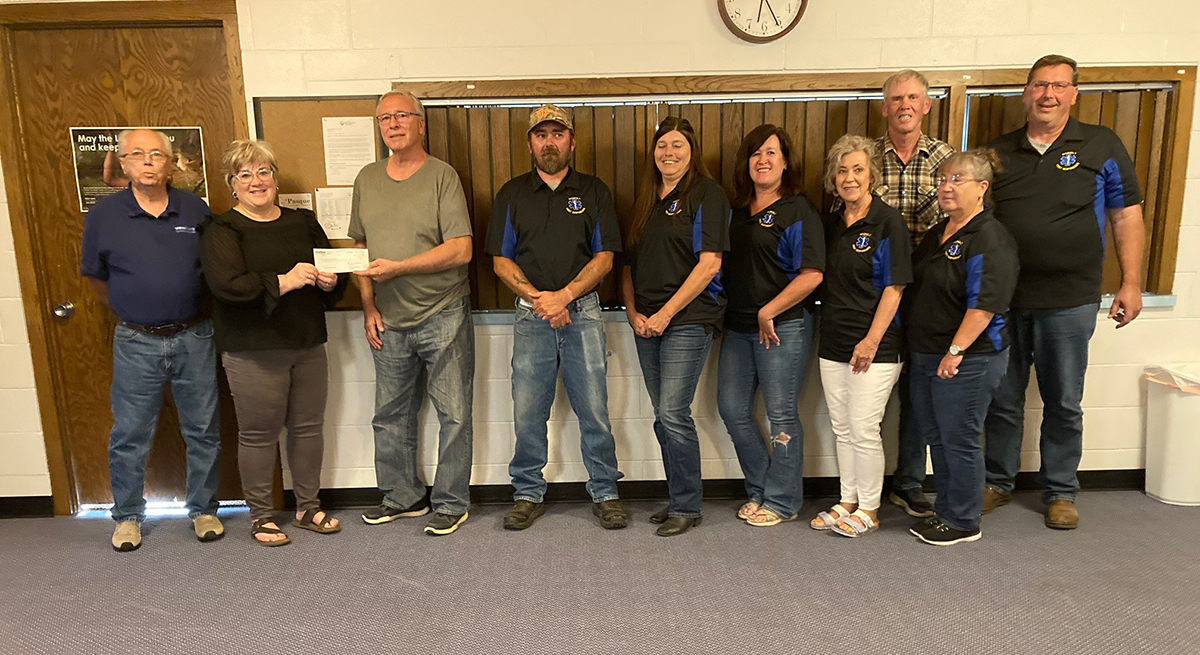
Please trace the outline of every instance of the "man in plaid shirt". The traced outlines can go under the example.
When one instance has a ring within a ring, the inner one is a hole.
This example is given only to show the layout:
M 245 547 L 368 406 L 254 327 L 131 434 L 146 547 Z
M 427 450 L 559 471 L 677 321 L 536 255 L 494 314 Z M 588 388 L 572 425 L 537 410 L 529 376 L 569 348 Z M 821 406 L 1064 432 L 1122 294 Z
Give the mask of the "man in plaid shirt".
M 943 214 L 938 204 L 936 179 L 938 166 L 955 151 L 948 144 L 922 133 L 922 121 L 931 109 L 928 80 L 915 70 L 902 70 L 889 77 L 883 86 L 882 113 L 887 122 L 888 132 L 876 141 L 881 155 L 882 182 L 875 191 L 886 203 L 899 210 L 907 222 L 914 250 L 929 229 L 943 219 Z M 911 423 L 911 407 L 909 391 L 909 375 L 907 370 L 900 375 L 899 386 L 901 411 L 897 461 L 889 500 L 914 517 L 934 516 L 933 506 L 926 499 L 922 490 L 926 468 L 926 446 Z

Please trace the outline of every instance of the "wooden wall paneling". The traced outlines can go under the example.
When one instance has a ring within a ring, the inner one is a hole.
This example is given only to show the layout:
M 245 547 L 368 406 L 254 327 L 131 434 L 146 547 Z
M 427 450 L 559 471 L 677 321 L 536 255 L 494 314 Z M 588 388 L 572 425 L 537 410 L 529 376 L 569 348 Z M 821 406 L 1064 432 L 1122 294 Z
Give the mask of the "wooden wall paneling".
M 594 174 L 595 168 L 594 138 L 594 117 L 592 107 L 574 107 L 573 118 L 576 142 L 574 163 L 577 170 L 590 174 Z
M 744 122 L 743 117 L 743 103 L 727 103 L 720 106 L 722 119 L 721 126 L 720 163 L 718 180 L 727 193 L 732 193 L 736 152 L 742 139 Z
M 1157 245 L 1151 265 L 1151 292 L 1159 294 L 1168 294 L 1172 293 L 1182 214 L 1187 164 L 1196 86 L 1195 81 L 1196 69 L 1192 66 L 1171 95 L 1171 103 L 1168 113 L 1169 129 L 1166 150 L 1167 163 L 1163 172 L 1166 194 L 1161 220 L 1156 222 L 1154 235 Z
M 1026 123 L 1027 111 L 1022 99 L 1020 95 L 1009 96 L 1004 99 L 1003 116 L 1001 123 L 1001 130 L 997 136 L 1011 132 L 1022 127 Z
M 1150 146 L 1153 138 L 1155 111 L 1155 91 L 1146 90 L 1139 92 L 1138 129 L 1136 141 L 1137 145 L 1136 151 L 1130 153 L 1134 160 L 1140 189 L 1144 192 L 1148 189 L 1149 181 L 1148 177 L 1149 169 Z
M 940 140 L 945 140 L 945 133 L 943 123 L 942 125 L 943 100 L 939 98 L 932 98 L 930 110 L 924 120 L 924 133 Z
M 1105 92 L 1098 93 L 1101 97 L 1101 110 L 1099 124 L 1113 129 L 1115 125 L 1115 121 L 1118 96 L 1116 92 Z
M 509 129 L 508 133 L 510 146 L 510 176 L 514 177 L 529 172 L 533 169 L 532 156 L 529 149 L 528 134 L 528 108 L 509 108 Z
M 634 149 L 633 157 L 634 169 L 634 196 L 636 197 L 637 192 L 647 165 L 648 142 L 652 137 L 652 132 L 658 108 L 654 105 L 644 105 L 636 109 L 634 131 L 632 138 Z M 618 212 L 618 217 L 622 216 L 622 212 Z
M 885 134 L 887 129 L 886 122 L 881 113 L 882 106 L 882 102 L 878 100 L 869 100 L 869 104 L 867 132 L 865 136 L 876 138 Z
M 1102 101 L 1101 94 L 1096 92 L 1081 92 L 1078 96 L 1077 102 L 1078 112 L 1076 117 L 1079 121 L 1087 123 L 1100 123 L 1101 101 Z
M 467 109 L 467 124 L 469 143 L 469 169 L 472 180 L 472 191 L 468 198 L 472 212 L 474 235 L 473 241 L 475 270 L 472 275 L 478 286 L 479 309 L 487 310 L 500 308 L 498 288 L 501 284 L 490 267 L 490 257 L 485 252 L 485 243 L 494 191 L 492 187 L 490 118 L 488 107 L 474 107 Z
M 805 194 L 810 198 L 814 197 L 810 188 L 802 181 L 807 179 L 807 163 L 804 157 L 806 141 L 805 125 L 806 113 L 803 103 L 794 101 L 784 102 L 784 126 L 791 138 L 794 150 L 794 158 L 799 161 L 800 169 L 800 176 Z
M 826 134 L 825 145 L 825 153 L 829 150 L 839 138 L 848 133 L 848 102 L 843 100 L 833 100 L 827 102 L 825 125 Z
M 447 125 L 450 158 L 446 160 L 458 173 L 468 205 L 472 208 L 473 200 L 472 173 L 470 163 L 470 145 L 467 114 L 467 109 L 460 107 L 450 107 L 447 113 L 448 118 Z M 475 247 L 469 270 L 469 278 L 474 281 L 479 280 L 477 275 L 479 252 L 478 245 L 481 241 L 477 232 L 474 239 Z M 485 309 L 479 291 L 480 285 L 471 283 L 471 306 L 478 309 Z M 472 221 L 473 229 L 477 231 L 478 226 Z
M 628 214 L 631 210 L 636 192 L 636 152 L 634 143 L 636 122 L 634 117 L 635 109 L 643 109 L 627 105 L 614 107 L 614 132 L 616 136 L 614 146 L 615 166 L 613 192 L 618 214 Z
M 825 116 L 826 102 L 811 100 L 804 103 L 805 119 L 804 148 L 804 187 L 809 198 L 820 211 L 826 210 L 829 205 L 825 203 L 825 197 L 822 180 L 825 151 Z
M 1146 277 L 1143 282 L 1144 289 L 1151 289 L 1153 282 L 1151 278 L 1153 255 L 1158 249 L 1157 235 L 1159 225 L 1165 220 L 1162 199 L 1166 194 L 1166 186 L 1161 183 L 1165 154 L 1164 149 L 1167 127 L 1167 112 L 1170 105 L 1170 91 L 1153 92 L 1155 100 L 1152 112 L 1143 112 L 1150 114 L 1152 126 L 1149 137 L 1144 140 L 1148 143 L 1147 162 L 1147 181 L 1143 188 L 1145 201 L 1144 213 L 1153 218 L 1148 221 L 1144 252 L 1146 267 Z
M 966 106 L 966 86 L 960 83 L 952 86 L 949 91 L 947 116 L 946 141 L 956 150 L 961 149 L 963 131 L 969 124 L 970 118 L 964 115 L 964 110 Z
M 448 162 L 450 158 L 448 136 L 448 110 L 443 107 L 428 107 L 426 111 L 426 136 L 429 154 L 443 161 Z
M 774 125 L 778 127 L 783 127 L 785 123 L 785 103 L 781 102 L 765 103 L 764 108 L 763 123 Z
M 611 189 L 615 189 L 615 161 L 614 108 L 610 106 L 599 106 L 594 108 L 595 128 L 594 136 L 595 152 L 595 174 Z
M 870 102 L 866 100 L 852 100 L 848 102 L 847 110 L 846 133 L 863 136 L 867 136 L 868 130 L 870 106 Z
M 692 123 L 694 128 L 698 129 L 698 137 L 701 143 L 701 150 L 703 163 L 708 173 L 720 182 L 722 175 L 721 138 L 722 122 L 722 105 L 715 103 L 705 103 L 700 106 L 702 114 L 700 124 Z
M 492 193 L 489 199 L 489 224 L 492 201 L 502 186 L 513 178 L 511 163 L 512 151 L 510 135 L 510 109 L 505 107 L 493 107 L 486 109 L 490 133 L 491 182 Z M 509 287 L 496 277 L 496 309 L 507 309 L 514 306 L 516 297 Z M 485 254 L 479 263 L 478 268 L 486 273 L 492 266 L 492 258 Z M 480 241 L 486 240 L 486 227 L 483 232 L 475 240 Z M 525 128 L 529 125 L 526 119 Z
M 764 103 L 758 102 L 741 103 L 743 115 L 743 121 L 742 136 L 748 135 L 751 131 L 764 123 Z

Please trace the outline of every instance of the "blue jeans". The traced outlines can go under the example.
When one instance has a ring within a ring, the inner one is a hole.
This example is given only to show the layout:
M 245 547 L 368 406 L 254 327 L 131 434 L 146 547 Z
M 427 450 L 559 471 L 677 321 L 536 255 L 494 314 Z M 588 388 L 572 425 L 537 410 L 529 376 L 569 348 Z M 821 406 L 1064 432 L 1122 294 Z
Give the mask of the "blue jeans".
M 440 423 L 437 470 L 430 500 L 434 511 L 457 516 L 468 511 L 472 452 L 472 397 L 474 366 L 474 333 L 468 298 L 451 304 L 416 327 L 408 329 L 387 328 L 382 335 L 383 349 L 372 351 L 375 366 L 376 384 L 375 412 L 373 421 L 377 485 L 383 493 L 383 505 L 395 508 L 408 508 L 424 498 L 427 489 L 417 474 L 419 424 L 417 415 L 427 389 Z
M 702 512 L 702 483 L 699 440 L 691 413 L 691 404 L 713 337 L 703 325 L 685 325 L 668 328 L 661 336 L 646 338 L 634 336 L 644 380 L 656 415 L 653 428 L 662 452 L 670 499 L 669 517 L 698 518 Z
M 784 517 L 795 515 L 803 501 L 803 431 L 798 412 L 798 399 L 803 384 L 812 337 L 812 315 L 806 311 L 802 317 L 774 325 L 780 343 L 767 348 L 760 344 L 758 333 L 727 331 L 720 351 L 718 385 L 718 406 L 720 414 L 731 437 L 744 475 L 747 498 Z M 772 447 L 769 452 L 759 425 L 753 414 L 756 391 L 761 388 L 771 435 Z
M 218 504 L 215 498 L 219 479 L 220 425 L 218 410 L 217 373 L 212 321 L 205 320 L 172 336 L 154 336 L 118 324 L 115 328 L 113 342 L 113 379 L 110 395 L 113 423 L 109 444 L 110 477 L 114 504 L 111 514 L 115 521 L 143 521 L 145 517 L 144 485 L 146 460 L 156 429 L 163 398 L 163 386 L 169 382 L 178 414 L 180 430 L 185 444 L 186 478 L 185 504 L 190 517 L 216 513 Z
M 1043 501 L 1062 499 L 1074 501 L 1079 491 L 1077 472 L 1082 453 L 1083 423 L 1082 401 L 1088 354 L 1088 343 L 1095 329 L 1099 307 L 1098 302 L 1081 306 L 1062 309 L 1011 309 L 1008 315 L 1012 343 L 1007 372 L 996 394 L 986 420 L 986 447 L 987 485 L 1003 493 L 1011 493 L 1020 467 L 1020 454 L 1024 434 L 1025 400 L 1031 365 L 1035 368 L 1039 391 L 1044 405 L 1040 434 L 1041 465 L 1038 480 L 1043 488 Z
M 937 517 L 948 526 L 969 532 L 979 526 L 982 513 L 983 495 L 984 459 L 981 438 L 984 418 L 993 395 L 1004 373 L 1009 355 L 1007 349 L 998 353 L 966 355 L 960 363 L 957 375 L 945 380 L 937 377 L 937 368 L 944 355 L 914 353 L 911 357 L 912 374 L 911 384 L 914 419 L 922 437 L 929 445 L 937 490 L 934 506 Z
M 514 499 L 542 503 L 547 486 L 542 471 L 547 462 L 547 422 L 555 395 L 560 365 L 567 396 L 580 424 L 581 448 L 589 479 L 586 488 L 595 503 L 618 498 L 616 481 L 623 476 L 617 467 L 615 444 L 608 415 L 606 377 L 607 367 L 605 331 L 597 293 L 593 292 L 568 304 L 571 323 L 556 329 L 539 317 L 522 301 L 518 301 L 515 315 L 512 386 L 516 440 L 514 455 L 509 466 L 515 491 Z
M 900 410 L 896 466 L 893 473 L 892 486 L 893 491 L 921 490 L 926 477 L 927 445 L 922 437 L 913 417 L 911 398 L 911 367 L 907 366 L 902 371 L 898 381 Z

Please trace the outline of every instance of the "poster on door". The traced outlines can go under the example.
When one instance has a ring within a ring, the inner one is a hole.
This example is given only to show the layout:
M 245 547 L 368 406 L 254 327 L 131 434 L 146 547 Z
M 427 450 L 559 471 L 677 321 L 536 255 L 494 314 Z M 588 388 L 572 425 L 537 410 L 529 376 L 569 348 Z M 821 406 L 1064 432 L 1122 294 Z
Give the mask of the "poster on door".
M 81 213 L 86 212 L 102 198 L 126 188 L 130 183 L 122 167 L 122 160 L 118 156 L 118 133 L 131 127 L 73 127 L 69 129 Z M 197 127 L 151 127 L 135 129 L 151 129 L 164 133 L 171 142 L 172 155 L 168 171 L 172 187 L 198 195 L 208 203 L 201 128 Z

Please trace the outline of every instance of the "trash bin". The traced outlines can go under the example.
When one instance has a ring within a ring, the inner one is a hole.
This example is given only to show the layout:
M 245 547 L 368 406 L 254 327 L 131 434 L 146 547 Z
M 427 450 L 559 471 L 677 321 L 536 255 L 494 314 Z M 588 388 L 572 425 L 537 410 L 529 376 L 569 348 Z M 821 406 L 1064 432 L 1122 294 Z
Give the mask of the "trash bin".
M 1145 492 L 1151 497 L 1162 502 L 1175 505 L 1200 506 L 1200 387 L 1200 372 L 1195 369 L 1171 369 L 1148 366 L 1145 370 L 1147 383 L 1146 441 L 1145 451 L 1146 469 Z

